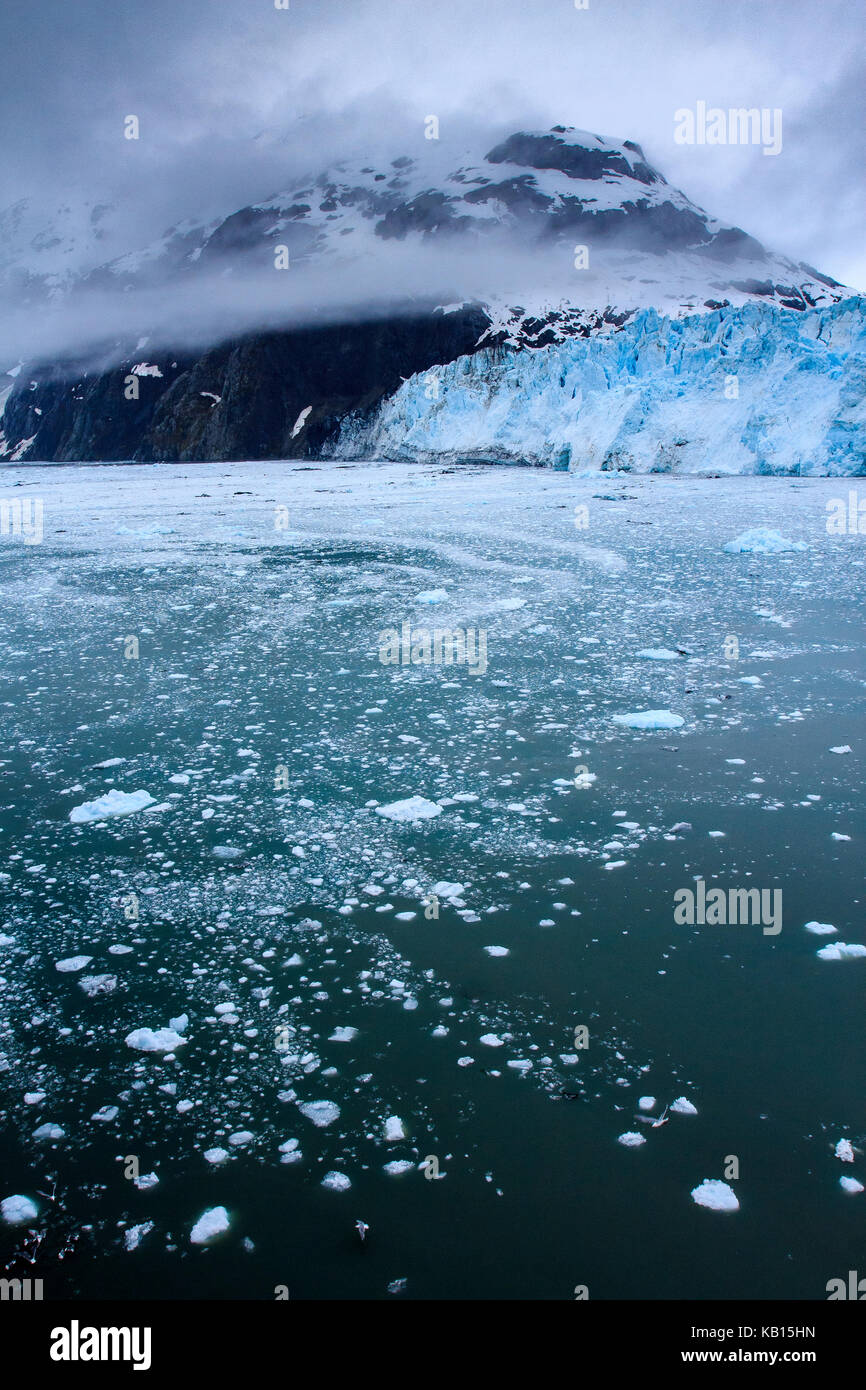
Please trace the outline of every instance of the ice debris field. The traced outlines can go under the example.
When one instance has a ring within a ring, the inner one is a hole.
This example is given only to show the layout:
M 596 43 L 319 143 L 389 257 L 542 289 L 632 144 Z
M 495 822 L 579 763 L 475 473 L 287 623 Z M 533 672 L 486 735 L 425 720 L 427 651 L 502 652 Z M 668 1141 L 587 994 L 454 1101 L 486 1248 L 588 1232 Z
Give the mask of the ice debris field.
M 513 1291 L 511 1262 L 481 1276 L 490 1242 L 507 1251 L 515 1220 L 557 1289 L 592 1206 L 599 1233 L 584 1255 L 599 1288 L 627 1297 L 629 1274 L 605 1264 L 605 1242 L 628 1239 L 658 1251 L 658 1285 L 681 1297 L 690 1286 L 689 1241 L 723 1241 L 732 1222 L 744 1233 L 731 1275 L 740 1291 L 778 1271 L 798 1296 L 811 1297 L 808 1229 L 778 1249 L 761 1234 L 787 1202 L 819 1213 L 823 1239 L 842 1260 L 865 1167 L 861 1063 L 846 1046 L 866 979 L 862 886 L 863 538 L 828 536 L 824 517 L 839 480 L 613 478 L 419 466 L 250 464 L 4 469 L 0 483 L 44 498 L 45 538 L 38 547 L 3 539 L 0 1070 L 6 1136 L 2 1221 L 7 1259 L 39 1234 L 43 1251 L 67 1250 L 61 1291 L 87 1288 L 94 1251 L 123 1279 L 166 1279 L 165 1269 L 234 1251 L 250 1270 L 301 1238 L 324 1243 L 322 1274 L 297 1266 L 302 1289 L 359 1294 Z M 785 888 L 784 929 L 674 925 L 673 891 L 695 882 Z M 379 661 L 380 632 L 410 625 L 487 631 L 488 670 L 480 677 L 457 663 Z M 338 1234 L 363 1215 L 385 1249 L 350 1276 Z M 448 1277 L 422 1253 L 434 1226 L 448 1248 Z M 742 1179 L 723 1182 L 723 1155 L 743 1154 Z M 214 1264 L 222 1289 L 235 1290 L 240 1273 Z M 711 1259 L 706 1295 L 726 1288 Z M 813 1038 L 799 1073 L 786 1059 Z

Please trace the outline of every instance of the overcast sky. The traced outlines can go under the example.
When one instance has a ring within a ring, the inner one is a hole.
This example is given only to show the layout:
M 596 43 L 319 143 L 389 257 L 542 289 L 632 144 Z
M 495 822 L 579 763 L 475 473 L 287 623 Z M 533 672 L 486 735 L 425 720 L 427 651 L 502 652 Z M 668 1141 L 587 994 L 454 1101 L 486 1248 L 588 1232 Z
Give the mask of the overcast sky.
M 3 79 L 0 87 L 0 209 L 26 196 L 51 209 L 61 197 L 78 194 L 124 205 L 123 236 L 130 249 L 146 242 L 181 217 L 222 214 L 279 190 L 295 173 L 319 167 L 349 148 L 413 152 L 423 141 L 423 117 L 437 114 L 443 141 L 463 150 L 467 135 L 561 123 L 640 142 L 651 162 L 698 204 L 777 249 L 866 291 L 864 70 L 864 17 L 859 0 L 590 0 L 587 12 L 575 8 L 574 0 L 292 0 L 286 12 L 262 0 L 3 0 L 0 27 Z M 702 100 L 713 106 L 782 108 L 783 153 L 767 158 L 758 147 L 680 146 L 673 139 L 675 111 Z M 132 113 L 141 119 L 141 141 L 123 139 L 123 118 Z

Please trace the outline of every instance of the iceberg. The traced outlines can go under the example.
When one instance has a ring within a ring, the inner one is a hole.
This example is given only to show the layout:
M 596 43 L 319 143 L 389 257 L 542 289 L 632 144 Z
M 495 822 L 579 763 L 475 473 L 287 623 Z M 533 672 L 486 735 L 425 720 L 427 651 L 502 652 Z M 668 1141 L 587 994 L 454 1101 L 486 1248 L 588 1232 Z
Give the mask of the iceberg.
M 701 1184 L 692 1190 L 691 1195 L 696 1204 L 715 1211 L 732 1212 L 739 1209 L 739 1202 L 732 1188 L 725 1181 L 705 1179 Z
M 647 710 L 649 711 L 635 712 L 613 716 L 613 722 L 625 727 L 641 730 L 657 730 L 678 728 L 684 724 L 684 718 L 667 710 Z
M 113 789 L 104 795 L 90 802 L 83 803 L 73 808 L 69 814 L 69 820 L 74 824 L 80 824 L 132 814 L 154 804 L 154 798 L 144 790 L 126 793 Z
M 441 814 L 442 808 L 439 804 L 416 795 L 410 798 L 376 808 L 376 814 L 395 822 L 412 823 L 420 820 L 433 818 Z

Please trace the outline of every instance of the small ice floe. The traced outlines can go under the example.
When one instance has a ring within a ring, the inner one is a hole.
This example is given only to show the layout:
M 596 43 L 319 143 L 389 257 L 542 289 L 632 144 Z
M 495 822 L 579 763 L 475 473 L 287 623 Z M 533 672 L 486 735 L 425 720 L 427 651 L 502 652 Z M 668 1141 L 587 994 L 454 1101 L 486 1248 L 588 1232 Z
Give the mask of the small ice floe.
M 133 948 L 129 946 L 121 944 L 114 944 L 108 947 L 108 953 L 114 955 L 123 955 L 133 953 Z
M 88 955 L 81 955 L 62 960 L 55 963 L 55 968 L 62 973 L 74 973 L 83 969 L 92 961 L 93 957 Z
M 150 1190 L 159 1185 L 159 1178 L 155 1171 L 147 1174 L 141 1175 L 137 1178 L 133 1179 L 134 1185 L 138 1190 L 143 1191 Z
M 644 659 L 664 661 L 679 659 L 679 653 L 665 648 L 651 648 L 649 649 L 643 649 L 637 652 L 637 657 Z
M 106 769 L 115 767 L 120 765 L 126 761 L 126 758 L 117 757 L 108 759 L 94 765 L 96 769 Z
M 46 1097 L 46 1092 L 42 1091 L 37 1091 L 33 1092 L 26 1092 L 24 1095 L 24 1103 L 28 1105 L 35 1105 L 40 1104 Z
M 764 527 L 759 527 L 748 530 L 723 546 L 723 551 L 731 554 L 744 553 L 768 555 L 799 551 L 804 551 L 808 548 L 804 542 L 795 542 L 782 536 L 778 530 Z
M 189 1022 L 188 1014 L 184 1014 L 169 1019 L 169 1027 L 178 1033 L 183 1034 L 188 1026 Z
M 132 1251 L 138 1248 L 142 1240 L 154 1227 L 154 1221 L 147 1221 L 129 1228 L 124 1234 L 123 1240 L 126 1251 Z
M 290 1164 L 301 1160 L 302 1156 L 299 1146 L 299 1141 L 295 1137 L 285 1141 L 279 1145 L 279 1150 L 282 1156 L 280 1161 L 284 1164 Z
M 851 944 L 842 942 L 830 944 L 818 950 L 817 955 L 820 959 L 834 961 L 866 957 L 866 946 L 856 943 Z
M 190 1237 L 191 1243 L 198 1245 L 207 1245 L 229 1229 L 230 1219 L 225 1206 L 216 1206 L 205 1211 L 193 1226 Z
M 351 1187 L 351 1181 L 349 1177 L 342 1173 L 333 1170 L 328 1172 L 322 1180 L 321 1185 L 331 1190 L 340 1191 L 344 1191 Z
M 821 935 L 830 935 L 837 933 L 837 928 L 831 924 L 826 924 L 815 921 L 810 921 L 805 924 L 804 929 L 812 934 Z
M 642 1111 L 651 1111 L 656 1106 L 656 1098 L 652 1096 L 643 1096 L 638 1098 L 638 1108 Z
M 249 1131 L 237 1131 L 230 1135 L 228 1141 L 232 1147 L 244 1147 L 253 1141 L 254 1137 L 253 1133 Z
M 386 1118 L 384 1125 L 385 1138 L 387 1142 L 395 1142 L 406 1138 L 406 1133 L 404 1123 L 401 1118 L 395 1116 L 391 1116 Z
M 448 596 L 448 591 L 440 588 L 422 592 L 417 595 L 415 601 L 422 604 L 429 605 L 433 605 L 441 603 L 447 600 Z
M 849 1193 L 855 1194 L 864 1191 L 864 1185 L 852 1177 L 844 1176 L 839 1178 L 839 1183 L 843 1190 Z
M 82 976 L 77 983 L 86 995 L 91 998 L 112 993 L 117 987 L 118 982 L 116 975 L 106 974 Z
M 414 1169 L 416 1165 L 412 1160 L 395 1160 L 383 1165 L 384 1171 L 390 1176 L 399 1176 Z
M 464 885 L 456 882 L 444 881 L 435 882 L 430 891 L 431 895 L 450 902 L 461 897 L 464 890 Z
M 492 957 L 504 957 L 510 954 L 509 948 L 506 948 L 502 946 L 490 945 L 483 948 L 486 953 Z
M 351 1042 L 358 1034 L 358 1029 L 350 1026 L 341 1026 L 335 1028 L 327 1041 L 338 1042 Z
M 853 751 L 849 745 L 843 745 L 839 746 L 834 746 L 829 749 L 831 753 L 839 755 L 849 754 Z
M 564 782 L 564 785 L 573 785 L 576 789 L 581 790 L 590 789 L 597 779 L 597 774 L 586 771 L 577 773 L 571 783 Z
M 740 683 L 748 684 L 752 686 L 761 686 L 762 684 L 760 677 L 753 675 L 749 676 L 745 676 L 738 678 Z
M 5 1223 L 9 1225 L 24 1225 L 32 1222 L 38 1218 L 38 1209 L 31 1199 L 24 1195 L 15 1194 L 0 1200 L 0 1215 Z
M 126 1045 L 135 1050 L 158 1053 L 168 1053 L 185 1044 L 187 1040 L 175 1031 L 168 1028 L 153 1030 L 149 1028 L 140 1028 L 127 1035 L 125 1041 Z
M 229 1157 L 228 1151 L 221 1147 L 214 1147 L 204 1151 L 203 1156 L 205 1161 L 214 1166 L 218 1166 L 226 1162 Z
M 126 793 L 113 789 L 104 795 L 90 802 L 86 802 L 73 808 L 69 814 L 69 820 L 74 824 L 90 823 L 99 820 L 124 816 L 137 812 L 153 804 L 155 799 L 146 791 L 142 790 Z
M 375 808 L 378 815 L 395 822 L 410 823 L 433 818 L 441 814 L 442 808 L 439 804 L 416 795 L 406 799 Z
M 649 710 L 638 712 L 633 712 L 613 716 L 613 721 L 621 726 L 641 730 L 650 730 L 673 729 L 682 726 L 685 722 L 684 718 L 667 710 Z
M 401 1277 L 390 1281 L 387 1286 L 387 1293 L 395 1295 L 405 1292 L 409 1280 L 405 1277 Z
M 104 1105 L 91 1116 L 91 1120 L 104 1123 L 108 1123 L 114 1120 L 119 1112 L 119 1108 L 115 1106 Z
M 0 933 L 0 947 L 6 947 L 14 944 L 15 938 L 12 936 L 6 934 Z
M 490 605 L 493 610 L 506 612 L 509 611 L 515 611 L 526 606 L 527 600 L 523 598 L 509 597 L 494 602 Z
M 242 856 L 244 852 L 242 849 L 234 846 L 227 846 L 219 845 L 213 847 L 212 854 L 216 857 L 223 860 L 231 860 L 236 859 Z
M 40 1142 L 56 1141 L 65 1137 L 65 1131 L 61 1126 L 49 1122 L 41 1125 L 33 1131 L 33 1138 Z
M 678 1097 L 670 1106 L 670 1110 L 675 1113 L 686 1115 L 697 1115 L 698 1112 L 695 1106 L 685 1097 Z
M 646 1140 L 644 1136 L 636 1132 L 630 1131 L 619 1135 L 617 1142 L 625 1147 L 637 1147 L 644 1144 Z
M 479 1042 L 486 1046 L 497 1048 L 504 1045 L 503 1040 L 494 1033 L 486 1033 L 480 1037 Z
M 739 1202 L 733 1189 L 726 1183 L 720 1180 L 704 1179 L 701 1184 L 692 1190 L 691 1195 L 694 1202 L 699 1205 L 714 1211 L 731 1212 L 739 1210 Z
M 850 842 L 851 838 L 849 835 L 837 832 L 831 832 L 831 838 L 836 841 L 841 841 Z
M 835 1156 L 843 1162 L 850 1163 L 854 1163 L 854 1150 L 850 1140 L 843 1138 L 837 1142 L 834 1150 Z
M 605 863 L 604 868 L 608 871 L 617 869 L 626 866 L 627 861 L 623 860 L 614 860 Z
M 317 1127 L 324 1128 L 335 1122 L 340 1117 L 340 1108 L 336 1103 L 329 1101 L 317 1101 L 300 1104 L 298 1108 L 302 1114 Z

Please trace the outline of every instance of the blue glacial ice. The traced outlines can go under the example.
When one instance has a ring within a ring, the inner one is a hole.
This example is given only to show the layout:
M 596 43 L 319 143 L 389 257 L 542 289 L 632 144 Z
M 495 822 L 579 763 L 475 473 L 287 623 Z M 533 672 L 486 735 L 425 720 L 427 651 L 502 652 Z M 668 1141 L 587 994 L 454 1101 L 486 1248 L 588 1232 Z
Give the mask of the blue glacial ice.
M 754 302 L 682 318 L 667 318 L 654 309 L 641 310 L 619 330 L 566 341 L 536 350 L 484 349 L 436 368 L 437 391 L 430 391 L 430 371 L 409 377 L 373 416 L 347 420 L 333 451 L 338 457 L 528 463 L 581 472 L 625 470 L 644 473 L 866 475 L 866 298 L 854 296 L 831 307 L 800 313 Z

